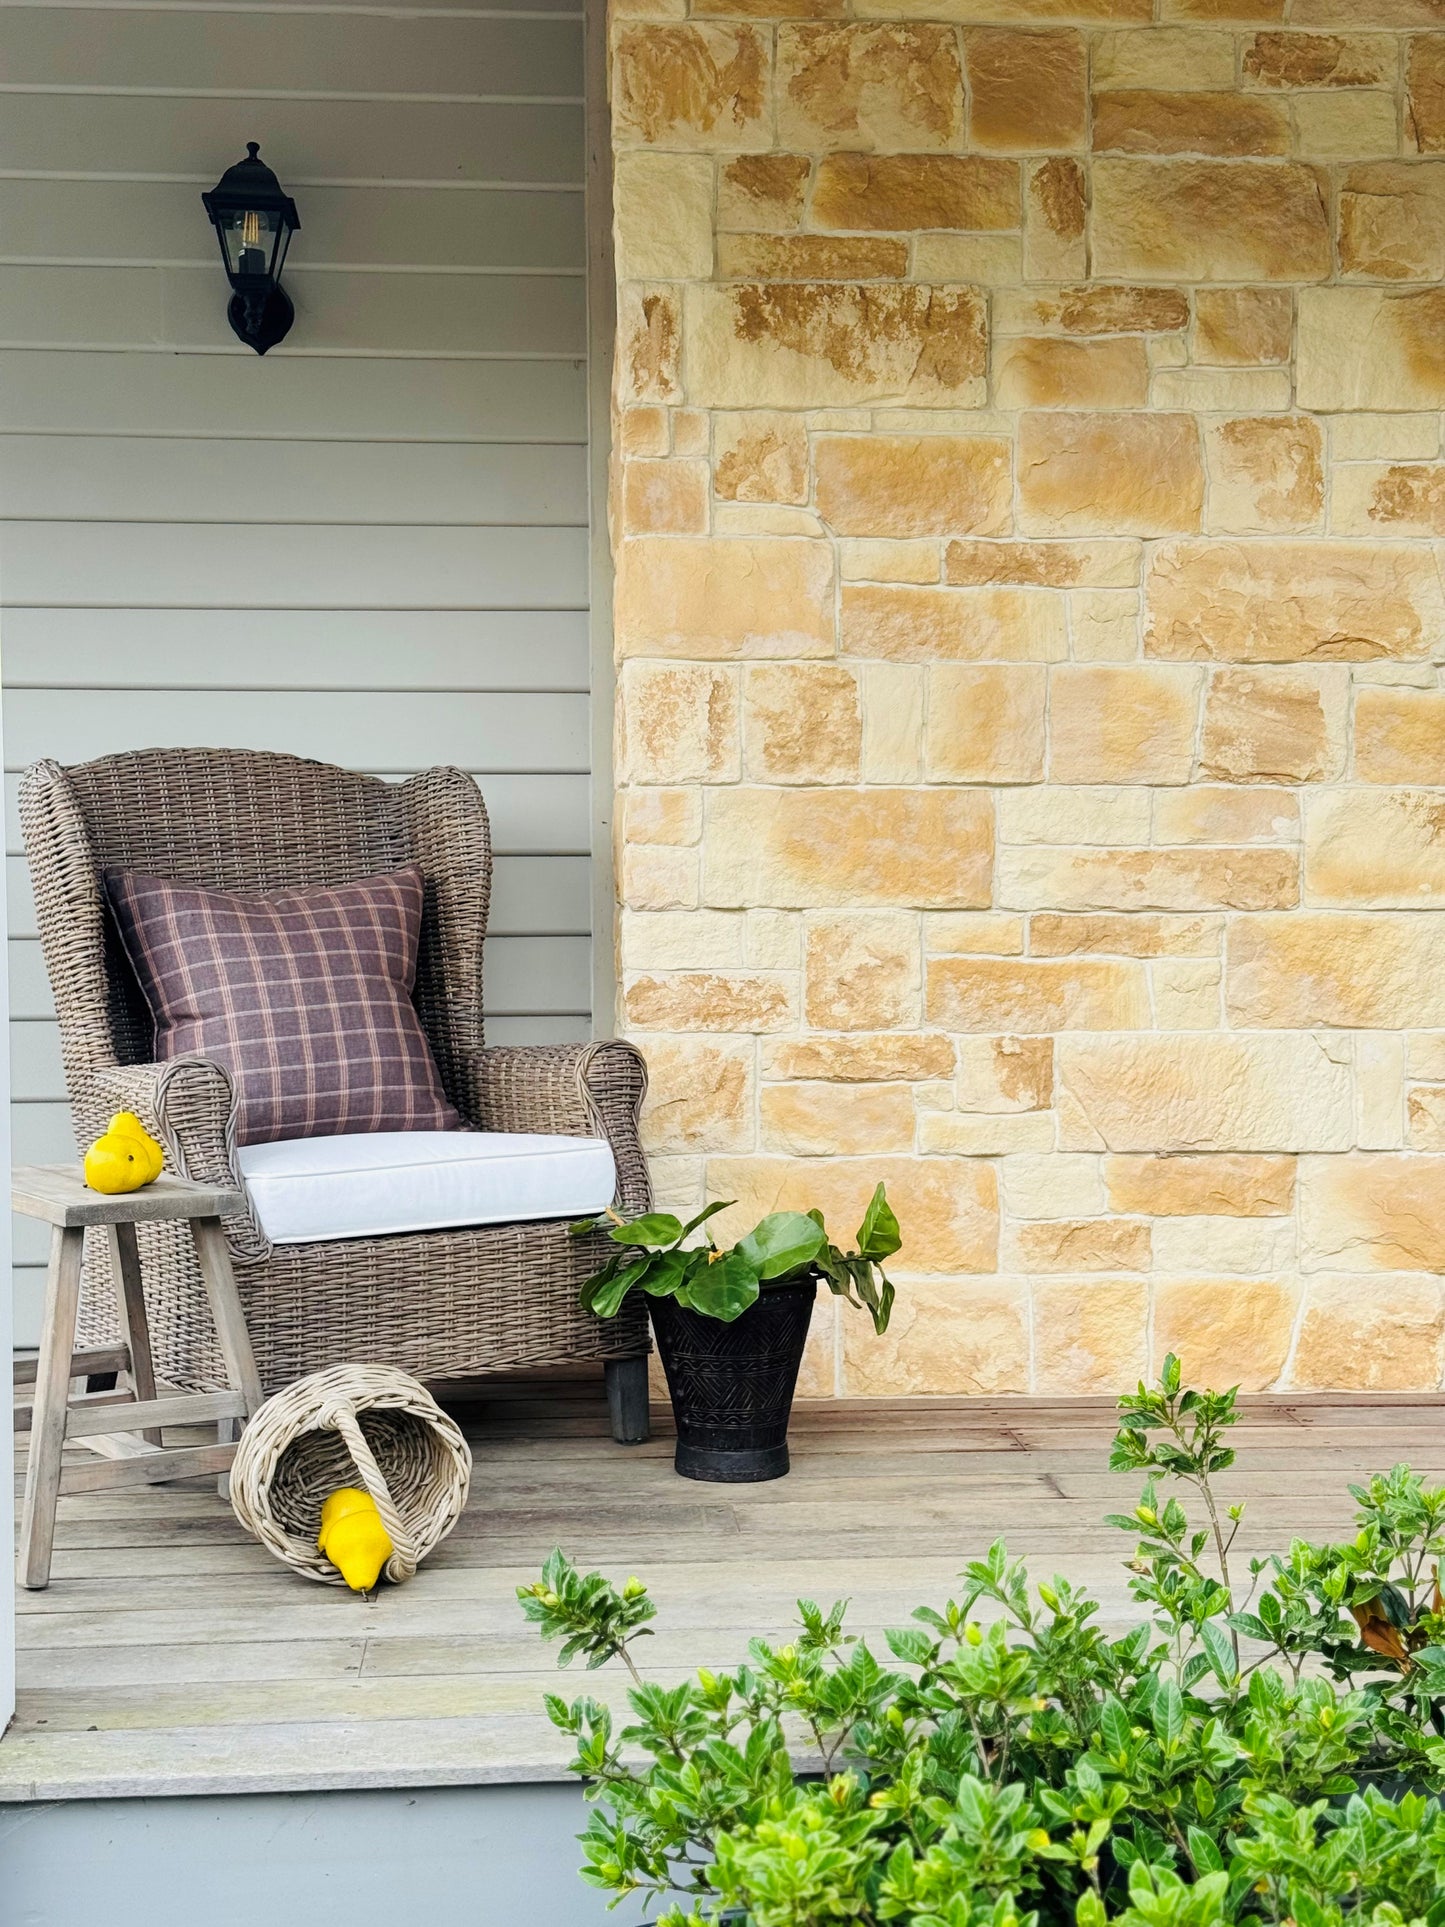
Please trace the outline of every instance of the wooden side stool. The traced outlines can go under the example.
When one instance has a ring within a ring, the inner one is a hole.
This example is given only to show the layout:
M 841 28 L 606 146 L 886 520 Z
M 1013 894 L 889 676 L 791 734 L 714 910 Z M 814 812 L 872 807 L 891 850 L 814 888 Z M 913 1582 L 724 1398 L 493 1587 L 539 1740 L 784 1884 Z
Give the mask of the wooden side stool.
M 58 1495 L 226 1472 L 236 1452 L 234 1422 L 251 1416 L 263 1395 L 219 1219 L 242 1204 L 238 1192 L 164 1175 L 140 1190 L 114 1196 L 91 1191 L 74 1165 L 21 1167 L 13 1173 L 14 1210 L 50 1223 L 52 1234 L 39 1360 L 15 1364 L 16 1388 L 33 1385 L 33 1401 L 28 1410 L 30 1438 L 19 1559 L 19 1583 L 31 1590 L 48 1585 Z M 170 1219 L 189 1220 L 231 1390 L 157 1398 L 135 1225 Z M 76 1351 L 75 1340 L 85 1230 L 102 1228 L 109 1241 L 122 1339 L 118 1346 Z M 161 1426 L 218 1421 L 218 1444 L 168 1449 L 162 1445 Z M 115 1371 L 127 1374 L 129 1389 L 70 1398 L 72 1378 Z M 65 1441 L 75 1440 L 101 1455 L 100 1462 L 61 1469 Z M 27 1413 L 17 1410 L 17 1428 L 24 1429 Z

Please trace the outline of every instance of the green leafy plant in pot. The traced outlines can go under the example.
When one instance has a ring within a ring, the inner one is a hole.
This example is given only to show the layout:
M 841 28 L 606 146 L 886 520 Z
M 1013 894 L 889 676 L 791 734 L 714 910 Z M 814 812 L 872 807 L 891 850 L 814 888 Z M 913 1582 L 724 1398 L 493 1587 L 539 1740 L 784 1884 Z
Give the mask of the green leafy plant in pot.
M 601 1318 L 613 1318 L 633 1290 L 646 1294 L 677 1423 L 676 1469 L 682 1476 L 713 1482 L 756 1482 L 781 1477 L 789 1470 L 788 1420 L 818 1283 L 871 1314 L 877 1333 L 888 1325 L 895 1290 L 881 1267 L 900 1247 L 899 1225 L 880 1183 L 872 1195 L 851 1253 L 830 1242 L 822 1212 L 778 1211 L 763 1218 L 752 1231 L 729 1247 L 717 1246 L 707 1223 L 731 1201 L 715 1202 L 686 1223 L 670 1213 L 652 1212 L 628 1222 L 612 1211 L 572 1226 L 577 1237 L 602 1229 L 621 1249 L 583 1287 L 581 1303 Z

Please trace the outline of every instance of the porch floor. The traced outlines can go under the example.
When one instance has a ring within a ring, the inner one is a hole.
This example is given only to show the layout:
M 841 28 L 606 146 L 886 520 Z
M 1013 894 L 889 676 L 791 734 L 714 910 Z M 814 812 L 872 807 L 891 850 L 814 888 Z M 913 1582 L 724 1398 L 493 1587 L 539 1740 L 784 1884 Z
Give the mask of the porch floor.
M 851 1630 L 870 1633 L 904 1622 L 914 1605 L 947 1599 L 962 1564 L 1000 1534 L 1045 1577 L 1060 1569 L 1094 1589 L 1107 1626 L 1134 1622 L 1119 1556 L 1128 1544 L 1101 1516 L 1135 1503 L 1136 1481 L 1106 1470 L 1114 1408 L 1105 1400 L 948 1399 L 803 1405 L 794 1416 L 792 1475 L 755 1488 L 696 1485 L 673 1475 L 669 1415 L 656 1409 L 652 1444 L 621 1448 L 607 1438 L 600 1380 L 529 1380 L 491 1387 L 487 1404 L 460 1411 L 477 1455 L 470 1503 L 461 1525 L 410 1584 L 367 1601 L 295 1577 L 243 1534 L 210 1483 L 62 1499 L 50 1590 L 19 1594 L 19 1709 L 0 1750 L 0 1801 L 525 1782 L 562 1779 L 567 1748 L 539 1710 L 545 1689 L 621 1697 L 616 1671 L 559 1673 L 513 1598 L 554 1544 L 619 1579 L 634 1571 L 649 1581 L 658 1607 L 657 1633 L 638 1653 L 644 1670 L 661 1679 L 737 1662 L 750 1636 L 786 1637 L 796 1596 L 852 1599 Z M 1252 1397 L 1234 1437 L 1242 1462 L 1221 1481 L 1229 1496 L 1248 1500 L 1242 1553 L 1285 1547 L 1292 1533 L 1342 1534 L 1351 1524 L 1347 1482 L 1403 1459 L 1437 1481 L 1445 1480 L 1445 1398 Z

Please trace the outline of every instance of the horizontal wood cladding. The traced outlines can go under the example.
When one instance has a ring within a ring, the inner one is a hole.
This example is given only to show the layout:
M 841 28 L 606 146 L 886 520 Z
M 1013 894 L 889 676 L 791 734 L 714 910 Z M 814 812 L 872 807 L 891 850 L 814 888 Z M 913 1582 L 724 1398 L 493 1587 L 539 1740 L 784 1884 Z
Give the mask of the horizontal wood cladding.
M 427 2 L 348 8 L 266 0 L 266 5 L 26 6 L 0 8 L 0 564 L 7 688 L 4 750 L 16 1156 L 36 1161 L 73 1155 L 52 1011 L 14 814 L 19 770 L 38 755 L 74 761 L 133 746 L 205 742 L 307 754 L 395 779 L 439 761 L 469 770 L 487 798 L 497 855 L 485 977 L 489 1038 L 497 1043 L 583 1038 L 590 1026 L 588 541 L 582 21 L 576 5 L 520 0 L 492 9 Z M 226 288 L 198 197 L 253 138 L 299 203 L 302 222 L 286 271 L 298 318 L 289 339 L 262 361 L 237 344 L 225 321 Z M 23 1224 L 16 1239 L 19 1338 L 33 1338 L 43 1250 Z

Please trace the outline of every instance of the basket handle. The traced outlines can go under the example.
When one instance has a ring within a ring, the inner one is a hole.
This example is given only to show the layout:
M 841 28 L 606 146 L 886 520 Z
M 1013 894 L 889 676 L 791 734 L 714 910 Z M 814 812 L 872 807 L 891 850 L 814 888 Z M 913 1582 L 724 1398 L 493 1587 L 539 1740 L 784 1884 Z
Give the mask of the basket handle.
M 393 1546 L 393 1553 L 386 1566 L 387 1577 L 395 1583 L 402 1583 L 414 1576 L 419 1562 L 415 1545 L 401 1518 L 388 1487 L 360 1426 L 353 1405 L 338 1402 L 318 1414 L 317 1423 L 322 1427 L 336 1430 L 345 1445 L 366 1490 L 374 1501 Z

